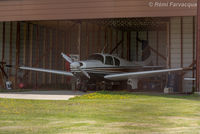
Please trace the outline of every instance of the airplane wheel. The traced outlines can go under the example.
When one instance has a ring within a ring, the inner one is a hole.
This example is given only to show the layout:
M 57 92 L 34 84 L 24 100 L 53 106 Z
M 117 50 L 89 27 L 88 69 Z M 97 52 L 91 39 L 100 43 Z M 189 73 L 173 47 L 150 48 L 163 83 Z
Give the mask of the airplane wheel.
M 105 81 L 101 81 L 103 82 L 98 82 L 96 85 L 96 90 L 106 90 L 106 85 Z
M 86 81 L 79 79 L 78 79 L 76 83 L 76 88 L 81 91 L 86 92 L 87 92 L 87 81 Z
M 106 90 L 106 85 L 105 81 L 103 81 L 100 87 L 101 90 Z
M 82 84 L 81 89 L 81 91 L 86 92 L 87 92 L 87 84 Z
M 87 81 L 82 81 L 81 84 L 81 88 L 80 86 L 81 91 L 86 92 L 87 92 L 88 87 L 87 86 Z

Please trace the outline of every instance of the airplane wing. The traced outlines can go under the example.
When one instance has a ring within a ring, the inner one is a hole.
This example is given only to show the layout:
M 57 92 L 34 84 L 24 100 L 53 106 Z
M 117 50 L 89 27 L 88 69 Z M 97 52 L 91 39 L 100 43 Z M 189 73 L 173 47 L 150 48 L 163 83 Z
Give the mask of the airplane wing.
M 158 69 L 165 68 L 165 66 L 143 66 L 143 68 L 148 68 L 146 69 L 151 68 Z
M 40 68 L 26 67 L 18 67 L 23 70 L 28 70 L 42 72 L 50 73 L 64 75 L 73 77 L 71 76 L 75 76 L 70 72 L 56 70 L 46 69 Z
M 184 80 L 193 81 L 197 80 L 195 79 L 197 78 L 184 78 Z
M 139 78 L 148 77 L 155 76 L 157 74 L 167 73 L 168 72 L 181 71 L 184 69 L 182 68 L 177 68 L 175 69 L 166 69 L 158 70 L 148 71 L 136 72 L 132 72 L 126 73 L 116 74 L 108 75 L 104 76 L 105 79 L 114 80 L 126 80 L 132 78 Z

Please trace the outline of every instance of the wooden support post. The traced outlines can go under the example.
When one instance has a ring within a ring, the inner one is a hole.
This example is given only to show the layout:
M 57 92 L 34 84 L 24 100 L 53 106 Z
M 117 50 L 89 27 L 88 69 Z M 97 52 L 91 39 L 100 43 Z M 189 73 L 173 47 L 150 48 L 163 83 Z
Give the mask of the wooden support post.
M 101 52 L 101 28 L 102 27 L 98 26 L 97 39 L 97 47 L 98 45 L 97 50 L 99 52 Z
M 86 24 L 86 41 L 87 49 L 87 53 L 86 51 L 87 57 L 88 57 L 90 49 L 89 39 L 89 35 L 88 24 Z
M 17 28 L 16 43 L 16 61 L 15 65 L 16 63 L 15 71 L 16 69 L 15 74 L 15 86 L 14 86 L 16 89 L 18 82 L 18 73 L 19 63 L 20 49 L 20 22 L 17 22 Z
M 118 30 L 116 30 L 116 45 L 118 42 Z M 116 53 L 118 54 L 118 49 L 116 49 Z
M 65 42 L 67 43 L 65 43 L 66 53 L 67 54 L 69 55 L 71 51 L 70 50 L 70 32 L 66 32 L 66 36 L 65 40 L 66 38 Z M 65 81 L 69 84 L 71 82 L 71 78 L 69 77 L 64 77 L 66 78 Z M 69 64 L 69 63 L 65 61 L 65 66 L 67 71 L 71 70 L 69 69 L 71 68 L 67 67 Z M 73 79 L 73 78 L 72 77 L 72 79 Z M 73 87 L 72 88 L 73 90 Z
M 181 17 L 181 63 L 180 67 L 183 68 L 183 17 Z M 183 90 L 183 73 L 181 73 L 181 74 L 180 78 L 181 76 L 180 85 L 180 92 L 184 91 Z
M 49 40 L 50 44 L 49 59 L 49 64 L 51 70 L 52 68 L 52 57 L 53 59 L 52 53 L 53 47 L 52 49 L 53 41 L 53 33 L 51 29 L 50 32 L 50 42 Z M 49 76 L 50 74 L 49 79 L 49 83 L 52 83 L 52 75 L 50 72 Z
M 62 43 L 62 39 L 61 34 L 62 36 L 62 32 L 59 28 L 58 31 L 58 38 L 56 46 L 57 44 L 57 56 L 56 54 L 57 58 L 57 62 L 59 65 L 57 69 L 61 70 L 61 62 L 60 58 L 61 54 Z M 60 85 L 61 79 L 61 75 L 57 75 L 59 80 L 58 82 Z
M 183 67 L 183 18 L 181 16 L 181 45 L 180 43 L 181 47 L 181 63 L 180 67 Z
M 105 49 L 104 51 L 106 54 L 107 50 L 107 44 L 108 46 L 107 37 L 107 28 L 105 26 L 104 33 L 104 47 Z
M 122 31 L 122 42 L 123 40 L 122 45 L 121 50 L 122 48 L 121 53 L 121 57 L 124 58 L 124 31 Z
M 62 32 L 62 37 L 61 35 L 62 39 L 62 44 L 61 42 L 62 46 L 62 50 L 61 51 L 65 53 L 66 53 L 65 44 L 66 44 L 65 40 L 66 41 L 65 39 L 66 35 L 65 37 L 65 32 Z M 62 70 L 65 70 L 65 60 L 62 60 Z M 62 84 L 66 83 L 65 82 L 65 77 L 67 76 L 62 76 Z
M 56 32 L 56 40 L 54 45 L 55 49 L 54 48 L 55 52 L 55 56 L 54 54 L 55 57 L 54 57 L 57 62 L 59 62 L 58 59 L 59 61 L 58 56 L 58 49 L 59 45 L 58 47 L 59 41 L 58 37 L 59 38 L 58 32 L 59 26 L 59 21 L 57 21 Z M 55 82 L 56 85 L 55 85 L 57 89 L 58 85 L 57 85 L 59 82 L 59 76 L 57 75 L 55 75 L 55 80 L 56 84 Z M 58 69 L 58 66 L 56 66 L 56 69 Z
M 97 48 L 95 42 L 95 38 L 96 40 L 95 35 L 95 24 L 93 24 L 92 31 L 92 44 L 93 48 L 92 46 L 93 50 L 92 48 L 92 53 L 96 53 L 97 50 L 95 49 Z M 80 57 L 81 57 L 81 56 L 80 55 Z
M 138 56 L 139 52 L 138 54 L 139 47 L 138 46 L 138 41 L 139 35 L 137 30 L 136 35 L 136 60 L 137 62 L 139 58 L 139 54 Z
M 13 22 L 10 22 L 10 41 L 9 54 L 9 64 L 12 65 L 12 50 L 13 42 L 12 44 L 13 38 L 12 39 L 13 35 Z M 11 73 L 12 69 L 9 69 L 9 76 L 11 76 Z
M 193 17 L 193 63 L 195 60 L 195 36 L 196 32 L 195 27 L 195 17 Z M 195 72 L 193 68 L 192 72 L 192 76 L 194 79 L 195 75 Z M 193 80 L 193 88 L 195 86 L 195 82 Z M 193 64 L 193 66 L 194 66 L 194 65 Z
M 39 27 L 37 24 L 36 29 L 36 59 L 39 59 Z M 35 75 L 35 87 L 37 90 L 38 86 L 38 72 L 36 72 Z M 38 66 L 38 65 L 37 64 L 37 66 Z
M 68 48 L 69 51 L 68 51 L 70 55 L 72 52 L 72 47 L 71 49 L 72 42 L 72 38 L 71 40 L 72 34 L 71 36 L 71 31 L 68 32 L 68 37 L 69 41 Z M 87 43 L 88 43 L 88 42 L 87 41 Z
M 5 35 L 6 37 L 5 32 L 5 24 L 7 23 L 3 22 L 3 26 L 2 37 L 2 59 L 1 59 L 3 63 L 5 59 Z
M 27 64 L 26 63 L 26 57 L 27 59 L 26 53 L 26 49 L 27 45 L 26 47 L 27 39 L 27 25 L 28 24 L 24 23 L 24 36 L 23 49 L 23 65 Z
M 31 55 L 33 55 L 32 51 L 33 45 L 33 25 L 30 25 L 30 35 L 29 48 L 30 46 L 29 51 L 29 66 L 32 67 L 33 63 L 33 59 L 32 61 L 33 56 Z M 30 71 L 29 75 L 30 73 L 29 78 L 29 84 L 32 84 L 32 71 Z
M 31 51 L 29 49 L 30 45 L 29 47 L 30 41 L 30 25 L 32 24 L 28 23 L 27 36 L 27 40 L 26 45 L 27 43 L 26 48 L 26 57 L 27 61 L 25 62 L 28 66 L 29 64 L 28 60 L 29 62 L 29 55 L 30 55 L 29 51 Z
M 26 57 L 24 59 L 25 61 L 24 62 L 26 66 L 29 66 L 29 61 L 30 57 L 29 59 L 30 52 L 29 54 L 30 48 L 29 50 L 30 44 L 29 46 L 30 42 L 30 23 L 27 23 L 27 37 L 26 44 L 27 44 L 25 48 L 26 49 L 25 52 Z M 25 71 L 25 74 L 24 74 L 22 79 L 25 80 L 26 78 L 25 84 L 27 84 L 28 86 L 29 81 L 28 77 L 27 79 L 28 73 L 32 72 L 30 71 Z
M 168 50 L 167 48 L 168 52 L 167 50 L 168 59 L 167 57 L 168 61 L 167 59 L 168 68 L 171 68 L 171 22 L 167 23 L 167 44 Z
M 127 34 L 127 60 L 130 60 L 130 48 L 131 50 L 130 45 L 130 33 L 132 32 L 128 31 Z
M 44 32 L 43 30 L 43 55 L 44 55 L 46 51 L 46 28 L 43 28 Z M 46 76 L 46 73 L 43 73 L 42 76 L 42 84 L 45 84 L 46 77 L 45 79 Z M 46 65 L 46 63 L 45 56 L 43 56 L 42 63 L 44 64 L 42 65 L 44 69 Z
M 78 25 L 78 34 L 77 45 L 78 53 L 81 59 L 81 24 L 82 26 L 81 21 Z M 93 38 L 93 40 L 94 40 L 94 39 Z
M 150 45 L 149 42 L 149 33 L 150 32 L 146 31 L 146 38 L 148 45 Z M 159 51 L 158 50 L 158 52 L 159 52 Z
M 159 31 L 156 31 L 156 51 L 159 52 Z M 158 63 L 159 57 L 157 53 L 156 58 L 156 65 L 158 65 Z
M 198 4 L 197 9 L 197 34 L 196 49 L 196 92 L 200 93 L 200 0 L 198 0 L 197 6 Z
M 113 37 L 111 36 L 113 36 L 112 31 L 112 29 L 110 29 L 110 42 L 109 45 L 110 45 L 109 49 L 110 47 L 109 52 L 112 50 L 112 46 L 113 42 L 111 41 L 113 41 Z

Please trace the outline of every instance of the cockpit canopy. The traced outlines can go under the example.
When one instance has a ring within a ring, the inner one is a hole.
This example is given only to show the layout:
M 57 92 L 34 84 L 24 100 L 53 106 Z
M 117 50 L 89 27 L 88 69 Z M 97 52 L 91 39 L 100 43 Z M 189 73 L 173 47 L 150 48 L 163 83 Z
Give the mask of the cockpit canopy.
M 94 54 L 90 56 L 89 56 L 88 60 L 97 60 L 102 62 L 103 64 L 104 62 L 104 57 L 102 55 L 98 54 Z
M 108 55 L 104 56 L 100 54 L 94 54 L 90 56 L 89 56 L 88 60 L 94 60 L 101 61 L 103 64 L 110 65 L 120 66 L 120 60 L 118 58 L 114 57 Z

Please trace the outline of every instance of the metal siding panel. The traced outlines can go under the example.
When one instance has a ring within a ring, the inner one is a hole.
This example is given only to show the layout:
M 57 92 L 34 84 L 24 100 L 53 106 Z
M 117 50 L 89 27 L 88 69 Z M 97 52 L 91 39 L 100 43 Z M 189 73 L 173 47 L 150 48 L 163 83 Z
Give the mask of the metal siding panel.
M 147 35 L 146 31 L 139 31 L 138 34 L 139 35 L 139 39 L 143 40 L 147 40 Z M 142 59 L 142 43 L 140 42 L 138 42 L 138 52 L 139 56 L 138 54 L 139 58 L 138 56 L 140 62 Z
M 181 50 L 180 52 L 181 46 L 180 47 L 181 41 L 181 34 L 180 36 L 181 32 L 180 19 L 180 17 L 173 17 L 170 19 L 171 23 L 171 36 L 170 34 L 171 38 L 171 67 L 173 68 L 180 67 L 181 62 L 180 57 L 181 59 Z
M 149 40 L 149 45 L 153 48 L 155 49 L 156 47 L 156 31 L 150 31 L 148 32 Z M 156 54 L 155 53 L 151 51 L 153 59 L 156 59 Z M 153 60 L 153 64 L 156 65 L 156 60 Z
M 0 20 L 8 21 L 13 20 L 11 21 L 22 20 L 44 20 L 67 19 L 73 19 L 106 18 L 110 18 L 133 17 L 149 17 L 172 16 L 194 16 L 196 13 L 196 8 L 178 8 L 180 7 L 172 8 L 167 8 L 149 7 L 149 0 L 114 0 L 116 1 L 110 0 L 79 0 L 75 1 L 69 0 L 61 0 L 57 1 L 51 0 L 25 0 L 23 1 L 0 1 Z M 187 0 L 172 0 L 175 2 L 188 2 Z M 191 0 L 190 2 L 196 2 L 196 0 Z M 162 2 L 167 2 L 167 0 L 163 0 Z M 154 1 L 156 0 L 151 0 Z
M 4 23 L 0 22 L 0 59 L 2 59 L 2 48 L 3 44 L 2 46 L 3 34 L 3 24 Z
M 9 55 L 10 41 L 10 24 L 8 21 L 5 25 L 5 59 L 6 63 L 9 63 Z
M 130 51 L 131 57 L 131 61 L 136 61 L 136 33 L 137 32 L 133 31 L 131 33 L 131 53 Z
M 193 62 L 193 36 L 192 38 L 193 34 L 193 17 L 183 17 L 183 66 L 186 67 L 190 66 Z M 183 91 L 186 92 L 191 92 L 192 90 L 193 85 L 191 81 L 189 82 L 184 82 L 183 85 Z M 192 77 L 192 71 L 189 72 L 184 75 L 184 77 Z
M 159 45 L 159 53 L 166 57 L 166 48 L 167 50 L 166 46 L 167 47 L 166 32 L 167 31 L 159 31 L 159 43 L 158 41 Z M 159 56 L 158 58 L 159 62 L 159 65 L 166 66 L 166 61 L 164 60 L 162 60 L 164 59 Z
M 12 65 L 15 65 L 16 63 L 16 42 L 17 28 L 17 23 L 15 22 L 13 22 L 13 27 L 12 40 Z M 15 69 L 12 69 L 12 70 L 11 74 L 14 75 L 15 73 Z

